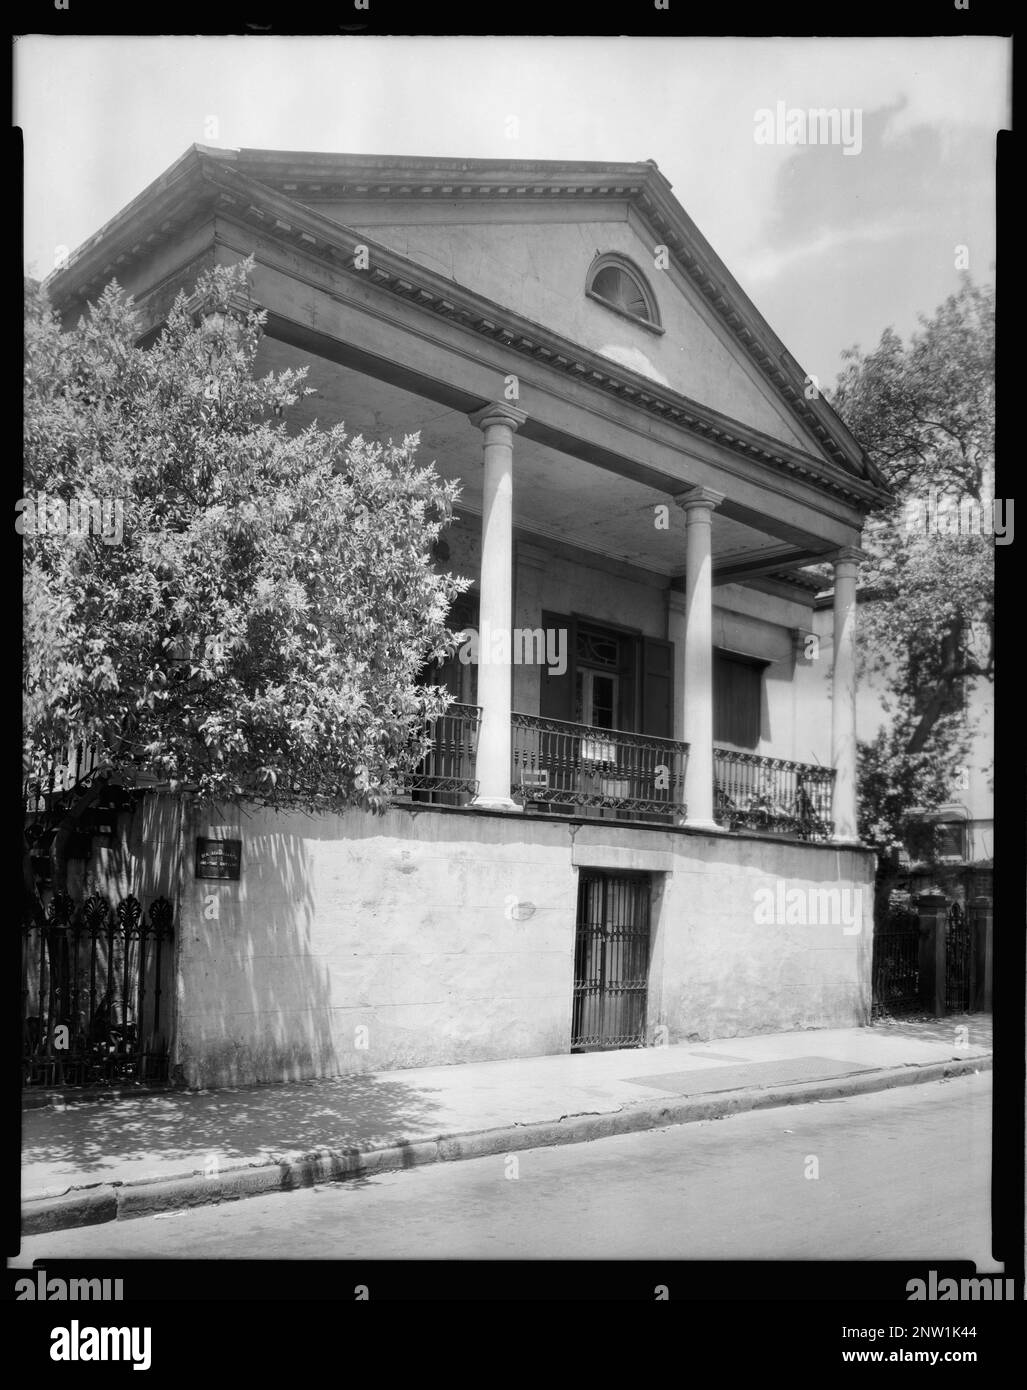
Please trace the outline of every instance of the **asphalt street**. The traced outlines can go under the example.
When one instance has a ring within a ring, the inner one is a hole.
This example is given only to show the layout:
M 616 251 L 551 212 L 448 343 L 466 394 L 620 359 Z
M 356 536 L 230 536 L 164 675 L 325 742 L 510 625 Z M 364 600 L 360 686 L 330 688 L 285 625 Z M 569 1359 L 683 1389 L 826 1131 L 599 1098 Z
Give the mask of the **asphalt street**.
M 990 1254 L 991 1075 L 982 1074 L 801 1106 L 789 1106 L 584 1143 L 423 1167 L 294 1192 L 26 1238 L 16 1265 L 47 1258 L 422 1259 L 971 1259 L 981 1272 L 998 1269 Z

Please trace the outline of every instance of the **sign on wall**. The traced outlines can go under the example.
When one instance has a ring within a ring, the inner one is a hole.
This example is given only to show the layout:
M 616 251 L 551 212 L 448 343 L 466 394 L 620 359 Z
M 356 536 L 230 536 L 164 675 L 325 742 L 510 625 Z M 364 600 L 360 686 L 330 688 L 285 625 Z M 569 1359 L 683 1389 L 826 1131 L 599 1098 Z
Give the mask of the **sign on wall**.
M 196 843 L 195 877 L 202 879 L 239 880 L 241 869 L 241 839 L 213 839 L 197 836 Z

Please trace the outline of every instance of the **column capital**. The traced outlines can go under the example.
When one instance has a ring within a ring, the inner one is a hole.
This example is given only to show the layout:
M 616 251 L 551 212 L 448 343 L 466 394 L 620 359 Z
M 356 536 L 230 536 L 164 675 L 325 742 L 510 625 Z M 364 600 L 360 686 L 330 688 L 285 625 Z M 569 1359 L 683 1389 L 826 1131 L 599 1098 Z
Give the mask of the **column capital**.
M 842 564 L 859 564 L 869 558 L 868 553 L 856 546 L 847 546 L 839 549 L 830 556 L 830 562 L 835 566 Z
M 505 425 L 514 431 L 528 419 L 527 413 L 505 401 L 498 401 L 490 404 L 468 415 L 471 423 L 484 431 L 491 425 Z
M 676 505 L 688 512 L 702 508 L 711 511 L 721 504 L 725 498 L 726 494 L 705 486 L 695 486 L 674 495 L 673 499 Z

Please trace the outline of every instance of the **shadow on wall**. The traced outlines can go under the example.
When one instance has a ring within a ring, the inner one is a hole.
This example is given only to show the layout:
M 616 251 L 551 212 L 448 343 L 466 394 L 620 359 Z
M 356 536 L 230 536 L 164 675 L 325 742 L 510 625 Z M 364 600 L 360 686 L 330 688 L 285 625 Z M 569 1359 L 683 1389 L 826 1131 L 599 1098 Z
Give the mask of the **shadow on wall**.
M 574 884 L 566 825 L 510 827 L 502 818 L 452 817 L 396 809 L 381 819 L 357 810 L 325 817 L 255 810 L 249 815 L 224 816 L 224 838 L 242 838 L 243 869 L 240 883 L 184 882 L 178 1062 L 189 1085 L 222 1086 L 561 1052 L 569 1045 L 573 958 Z M 507 915 L 507 898 L 522 899 L 530 893 L 545 906 L 522 920 Z
M 176 1062 L 189 1086 L 225 1086 L 267 1081 L 294 1081 L 334 1075 L 340 1071 L 332 1037 L 330 972 L 322 955 L 314 952 L 312 934 L 315 910 L 314 869 L 309 861 L 307 837 L 297 833 L 264 831 L 268 817 L 238 808 L 220 808 L 215 814 L 193 806 L 187 812 L 178 963 L 179 997 Z M 242 878 L 237 882 L 195 878 L 194 839 L 217 828 L 217 837 L 242 839 Z
M 130 809 L 117 812 L 115 833 L 108 847 L 94 845 L 89 860 L 72 860 L 69 865 L 69 889 L 73 898 L 81 900 L 93 893 L 104 895 L 113 903 L 131 894 L 138 898 L 146 911 L 155 898 L 164 896 L 174 903 L 177 892 L 180 809 L 172 798 L 150 795 Z

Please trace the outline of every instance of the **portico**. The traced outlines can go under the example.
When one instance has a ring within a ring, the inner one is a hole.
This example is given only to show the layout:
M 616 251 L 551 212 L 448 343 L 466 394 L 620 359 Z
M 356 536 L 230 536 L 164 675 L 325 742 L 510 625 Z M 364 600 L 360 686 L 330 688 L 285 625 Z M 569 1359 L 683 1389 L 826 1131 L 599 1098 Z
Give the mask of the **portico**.
M 370 438 L 420 431 L 423 451 L 445 476 L 461 478 L 465 514 L 480 517 L 481 545 L 472 571 L 482 621 L 493 629 L 541 621 L 528 574 L 544 572 L 553 542 L 662 593 L 659 619 L 590 610 L 581 593 L 569 611 L 672 645 L 667 721 L 657 710 L 655 665 L 646 692 L 637 671 L 618 671 L 624 733 L 652 732 L 689 746 L 685 801 L 689 825 L 718 825 L 714 700 L 719 651 L 764 663 L 782 695 L 777 647 L 755 638 L 753 602 L 772 626 L 802 626 L 803 566 L 840 562 L 834 602 L 842 620 L 831 691 L 822 690 L 820 715 L 834 733 L 816 762 L 836 768 L 836 834 L 854 834 L 853 562 L 865 513 L 883 495 L 873 466 L 821 398 L 808 399 L 804 375 L 684 212 L 654 164 L 492 163 L 194 149 L 74 256 L 53 287 L 70 318 L 113 274 L 136 296 L 145 332 L 157 331 L 178 288 L 190 289 L 201 266 L 255 256 L 251 301 L 267 310 L 266 367 L 306 365 L 318 395 L 295 410 L 295 425 L 341 419 Z M 479 672 L 481 715 L 474 804 L 511 810 L 509 715 L 544 715 L 542 678 L 492 665 Z M 601 280 L 585 282 L 592 254 L 579 265 L 581 238 L 611 247 L 597 264 L 634 266 L 643 282 L 647 244 L 669 248 L 659 275 L 649 272 L 648 307 L 638 323 L 607 305 Z M 793 714 L 783 718 L 767 697 L 756 738 L 739 745 L 753 755 L 814 764 Z M 681 524 L 655 525 L 655 509 L 668 507 Z M 463 246 L 490 250 L 460 259 Z M 647 697 L 653 729 L 643 728 Z M 740 616 L 717 620 L 717 608 Z
M 713 514 L 727 494 L 699 485 L 672 497 L 685 516 L 683 587 L 667 589 L 667 637 L 673 651 L 672 730 L 681 755 L 684 813 L 677 820 L 695 830 L 721 832 L 729 827 L 714 816 L 717 781 L 715 767 L 713 679 Z M 514 508 L 516 432 L 528 419 L 526 412 L 500 400 L 471 413 L 470 420 L 483 431 L 480 587 L 481 632 L 511 633 L 514 613 Z M 828 804 L 835 843 L 857 844 L 855 812 L 855 577 L 861 551 L 849 546 L 833 555 L 836 644 L 831 670 L 831 769 L 829 800 L 821 799 L 820 813 L 825 819 Z M 497 658 L 495 642 L 487 661 L 478 663 L 478 729 L 475 774 L 478 790 L 468 804 L 490 810 L 523 811 L 524 800 L 515 801 L 517 763 L 511 764 L 511 744 L 514 643 L 508 640 L 498 648 L 507 655 Z M 668 788 L 656 786 L 656 767 L 667 767 L 650 759 L 654 792 Z M 616 728 L 604 735 L 612 753 Z M 622 769 L 627 748 L 618 750 Z M 586 724 L 580 732 L 597 732 Z
M 382 819 L 351 806 L 318 818 L 249 807 L 157 806 L 182 832 L 177 933 L 175 1061 L 194 1084 L 226 1084 L 650 1042 L 803 1026 L 852 1026 L 870 1012 L 870 908 L 845 927 L 753 920 L 770 882 L 814 894 L 825 882 L 869 905 L 874 859 L 856 843 L 855 591 L 862 521 L 884 495 L 879 474 L 746 295 L 675 198 L 654 162 L 488 161 L 206 149 L 195 146 L 51 276 L 50 298 L 69 321 L 114 278 L 135 298 L 142 338 L 158 333 L 178 292 L 192 294 L 200 270 L 253 257 L 249 301 L 267 314 L 257 371 L 303 368 L 315 394 L 298 399 L 286 422 L 290 431 L 335 424 L 380 444 L 418 434 L 418 459 L 461 487 L 453 519 L 436 545 L 435 565 L 468 581 L 449 626 L 477 636 L 418 678 L 447 686 L 453 701 L 431 730 L 431 751 Z M 241 880 L 222 886 L 221 917 L 213 922 L 187 865 L 192 840 L 227 828 L 243 843 Z M 812 641 L 817 595 L 833 589 L 834 636 Z

